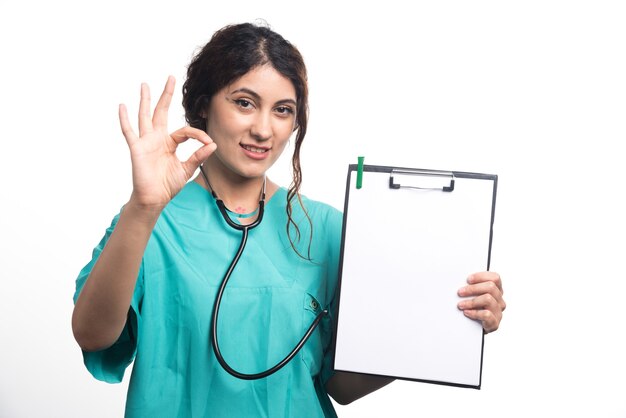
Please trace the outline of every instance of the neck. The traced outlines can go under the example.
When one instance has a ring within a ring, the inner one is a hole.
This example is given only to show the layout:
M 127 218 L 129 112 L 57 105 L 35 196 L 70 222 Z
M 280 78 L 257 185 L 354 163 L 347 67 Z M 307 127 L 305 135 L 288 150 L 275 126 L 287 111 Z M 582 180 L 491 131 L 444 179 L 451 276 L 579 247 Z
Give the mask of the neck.
M 258 207 L 260 199 L 269 199 L 266 188 L 266 181 L 265 177 L 253 178 L 246 178 L 221 175 L 220 171 L 215 169 L 212 165 L 204 163 L 201 167 L 202 172 L 195 180 L 216 196 L 216 198 L 222 200 L 227 209 L 237 214 L 248 214 L 254 212 Z

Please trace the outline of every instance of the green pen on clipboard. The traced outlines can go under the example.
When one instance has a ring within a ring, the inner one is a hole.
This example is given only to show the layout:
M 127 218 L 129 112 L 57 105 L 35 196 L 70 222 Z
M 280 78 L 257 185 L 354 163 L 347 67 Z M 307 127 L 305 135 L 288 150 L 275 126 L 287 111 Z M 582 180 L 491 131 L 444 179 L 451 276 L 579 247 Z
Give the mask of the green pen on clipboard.
M 364 162 L 364 156 L 359 156 L 358 159 L 357 175 L 356 184 L 356 188 L 359 189 L 362 187 L 363 168 Z

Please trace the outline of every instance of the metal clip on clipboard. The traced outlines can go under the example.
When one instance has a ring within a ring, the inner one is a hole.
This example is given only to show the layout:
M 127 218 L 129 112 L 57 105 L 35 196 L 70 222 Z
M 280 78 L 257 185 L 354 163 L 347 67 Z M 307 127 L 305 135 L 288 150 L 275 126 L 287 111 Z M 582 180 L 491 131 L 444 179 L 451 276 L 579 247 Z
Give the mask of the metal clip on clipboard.
M 437 171 L 416 170 L 404 169 L 392 169 L 390 174 L 389 183 L 389 189 L 396 189 L 406 188 L 410 189 L 431 190 L 440 190 L 446 192 L 451 192 L 454 190 L 455 182 L 455 177 L 453 172 Z M 449 186 L 435 187 L 426 187 L 406 184 L 395 183 L 394 178 L 394 174 L 403 175 L 425 176 L 432 177 L 449 178 L 450 180 Z

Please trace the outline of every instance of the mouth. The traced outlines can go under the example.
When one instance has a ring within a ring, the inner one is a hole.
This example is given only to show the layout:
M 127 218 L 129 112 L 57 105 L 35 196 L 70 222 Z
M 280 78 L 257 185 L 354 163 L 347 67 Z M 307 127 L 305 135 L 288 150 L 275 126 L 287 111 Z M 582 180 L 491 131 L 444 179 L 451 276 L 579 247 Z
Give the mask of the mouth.
M 241 147 L 245 150 L 252 153 L 259 154 L 264 154 L 268 152 L 270 148 L 263 148 L 244 144 L 240 144 Z

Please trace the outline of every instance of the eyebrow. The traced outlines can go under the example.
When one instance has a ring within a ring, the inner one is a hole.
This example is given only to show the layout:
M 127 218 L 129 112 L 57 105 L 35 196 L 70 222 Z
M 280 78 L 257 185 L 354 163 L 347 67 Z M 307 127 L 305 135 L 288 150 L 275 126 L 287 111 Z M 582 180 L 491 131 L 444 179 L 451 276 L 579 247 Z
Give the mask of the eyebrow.
M 260 102 L 261 100 L 262 102 L 261 96 L 256 92 L 250 89 L 244 87 L 235 90 L 230 93 L 232 94 L 241 93 L 245 93 L 251 96 L 256 100 Z M 275 104 L 292 104 L 293 106 L 297 106 L 297 104 L 295 100 L 288 98 L 290 99 L 283 99 L 276 102 Z

